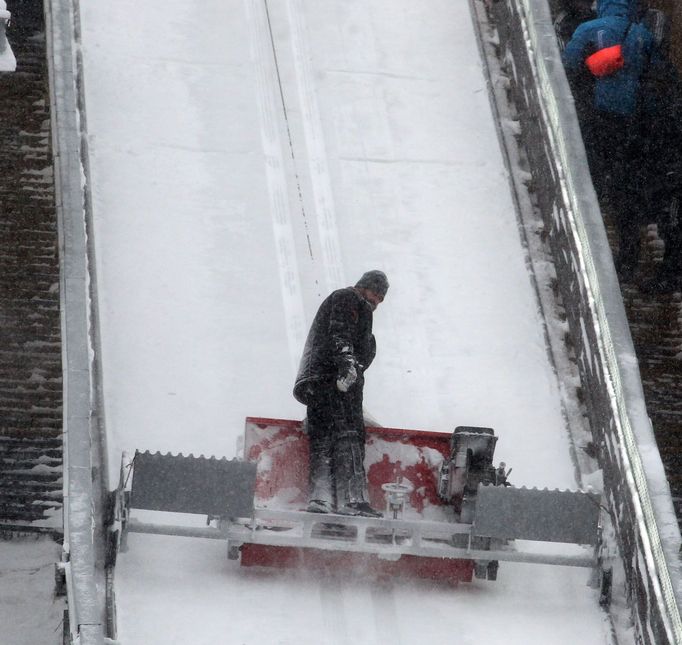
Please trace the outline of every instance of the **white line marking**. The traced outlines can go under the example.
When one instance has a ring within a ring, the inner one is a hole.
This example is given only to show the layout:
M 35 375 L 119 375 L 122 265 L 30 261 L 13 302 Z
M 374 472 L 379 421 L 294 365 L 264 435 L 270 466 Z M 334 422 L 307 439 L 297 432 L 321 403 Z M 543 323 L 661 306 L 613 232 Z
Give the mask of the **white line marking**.
M 275 67 L 266 11 L 262 0 L 245 0 L 244 4 L 251 34 L 251 53 L 254 67 L 261 131 L 261 138 L 265 162 L 267 185 L 283 303 L 286 323 L 290 357 L 294 374 L 298 366 L 299 354 L 307 333 L 293 229 L 292 225 L 283 150 L 278 121 L 283 118 L 282 107 L 277 88 L 279 84 Z
M 303 9 L 299 0 L 288 0 L 287 4 L 291 35 L 291 43 L 301 111 L 314 204 L 322 255 L 325 280 L 328 292 L 346 285 L 336 220 L 336 215 L 323 129 L 314 86 L 314 74 L 311 63 L 312 57 L 309 49 Z

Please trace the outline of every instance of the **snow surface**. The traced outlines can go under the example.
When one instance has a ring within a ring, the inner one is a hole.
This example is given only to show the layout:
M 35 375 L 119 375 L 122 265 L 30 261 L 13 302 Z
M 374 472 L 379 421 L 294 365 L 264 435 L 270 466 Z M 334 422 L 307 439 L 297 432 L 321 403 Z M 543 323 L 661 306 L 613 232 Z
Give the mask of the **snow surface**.
M 6 37 L 6 25 L 11 16 L 10 12 L 7 11 L 6 4 L 3 0 L 0 0 L 0 72 L 13 72 L 16 68 L 16 59 L 9 43 Z
M 50 538 L 35 538 L 30 536 L 0 540 L 0 624 L 2 628 L 1 642 L 10 645 L 55 645 L 61 642 L 63 613 L 65 608 L 65 600 L 54 596 L 55 576 L 54 565 L 60 560 L 61 547 Z
M 450 431 L 457 425 L 490 425 L 500 437 L 496 455 L 513 467 L 513 484 L 567 488 L 575 484 L 557 378 L 548 359 L 539 311 L 527 269 L 467 2 L 448 0 L 208 0 L 123 2 L 83 4 L 81 17 L 101 324 L 104 395 L 112 486 L 117 482 L 120 451 L 140 449 L 233 456 L 246 416 L 301 418 L 305 411 L 290 395 L 308 325 L 322 299 L 334 288 L 351 284 L 368 268 L 385 269 L 392 286 L 374 318 L 379 354 L 367 376 L 365 399 L 368 412 L 384 426 Z M 225 544 L 207 540 L 131 534 L 129 551 L 119 557 L 116 575 L 119 639 L 127 645 L 161 643 L 377 643 L 454 642 L 589 644 L 606 642 L 606 623 L 585 570 L 502 563 L 497 583 L 477 581 L 454 589 L 422 583 L 391 582 L 382 587 L 359 576 L 322 580 L 306 572 L 248 571 L 225 559 Z

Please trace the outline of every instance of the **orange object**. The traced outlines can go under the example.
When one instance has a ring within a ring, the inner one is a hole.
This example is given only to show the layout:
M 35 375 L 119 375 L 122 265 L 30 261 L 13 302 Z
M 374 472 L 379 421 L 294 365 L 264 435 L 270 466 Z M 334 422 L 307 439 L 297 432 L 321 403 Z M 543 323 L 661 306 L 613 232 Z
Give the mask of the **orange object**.
M 613 74 L 619 70 L 624 66 L 624 61 L 622 53 L 622 46 L 620 44 L 602 49 L 586 58 L 585 62 L 588 67 L 594 76 L 601 77 Z

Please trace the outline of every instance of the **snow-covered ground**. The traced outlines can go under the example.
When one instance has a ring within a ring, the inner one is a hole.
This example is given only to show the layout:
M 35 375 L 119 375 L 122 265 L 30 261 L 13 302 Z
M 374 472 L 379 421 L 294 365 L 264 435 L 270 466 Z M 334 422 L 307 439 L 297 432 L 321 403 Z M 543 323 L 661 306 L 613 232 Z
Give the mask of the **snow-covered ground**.
M 103 353 L 105 409 L 112 480 L 117 478 L 120 452 L 141 449 L 233 456 L 246 415 L 300 419 L 305 411 L 290 394 L 306 330 L 322 298 L 335 288 L 353 283 L 366 269 L 383 268 L 393 286 L 374 317 L 379 356 L 367 374 L 366 409 L 381 425 L 447 431 L 458 425 L 491 425 L 500 437 L 496 455 L 513 467 L 513 483 L 565 488 L 575 485 L 557 379 L 548 359 L 539 311 L 527 269 L 467 4 L 464 0 L 211 0 L 124 2 L 82 4 L 83 43 Z M 604 644 L 605 622 L 584 570 L 502 563 L 497 583 L 477 581 L 454 589 L 420 583 L 375 584 L 363 579 L 329 580 L 301 572 L 245 571 L 225 559 L 225 544 L 196 539 L 130 535 L 130 551 L 120 556 L 116 573 L 119 637 L 125 645 L 161 643 L 410 643 L 414 642 Z
M 6 3 L 4 0 L 0 0 L 0 72 L 13 72 L 16 68 L 16 59 L 6 36 L 6 27 L 11 15 L 7 10 Z
M 59 561 L 61 556 L 61 547 L 52 538 L 25 536 L 0 541 L 0 623 L 2 631 L 0 641 L 9 645 L 55 645 L 62 642 L 62 623 L 65 606 L 64 598 L 55 597 L 55 563 Z

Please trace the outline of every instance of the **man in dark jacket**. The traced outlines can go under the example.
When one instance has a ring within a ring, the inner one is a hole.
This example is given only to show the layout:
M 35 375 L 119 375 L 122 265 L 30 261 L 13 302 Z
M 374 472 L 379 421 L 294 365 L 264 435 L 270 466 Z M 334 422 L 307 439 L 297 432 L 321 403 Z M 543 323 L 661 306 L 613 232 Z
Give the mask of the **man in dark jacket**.
M 581 123 L 590 168 L 598 195 L 610 202 L 619 234 L 619 252 L 616 263 L 622 277 L 630 278 L 637 263 L 639 251 L 639 229 L 642 206 L 640 199 L 644 179 L 640 161 L 641 129 L 642 82 L 650 67 L 657 63 L 657 53 L 653 37 L 644 24 L 637 22 L 638 0 L 599 0 L 597 7 L 598 17 L 579 26 L 564 49 L 562 56 L 568 77 L 574 88 L 591 62 L 587 59 L 618 51 L 619 66 L 593 71 L 593 112 Z
M 336 290 L 323 301 L 315 317 L 308 335 L 294 389 L 294 398 L 307 406 L 306 428 L 310 446 L 310 489 L 308 510 L 314 512 L 381 517 L 381 513 L 372 509 L 367 500 L 367 487 L 364 466 L 365 444 L 365 429 L 363 415 L 363 397 L 364 373 L 374 359 L 376 346 L 372 330 L 373 312 L 383 300 L 389 285 L 385 274 L 377 269 L 364 274 L 355 286 Z

